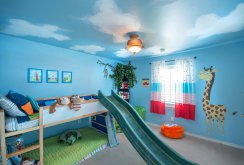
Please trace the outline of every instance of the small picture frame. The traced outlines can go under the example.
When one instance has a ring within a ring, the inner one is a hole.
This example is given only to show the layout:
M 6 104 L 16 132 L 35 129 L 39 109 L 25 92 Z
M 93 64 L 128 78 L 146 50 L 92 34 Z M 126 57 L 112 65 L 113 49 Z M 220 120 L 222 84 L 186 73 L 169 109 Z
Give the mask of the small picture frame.
M 142 81 L 142 86 L 145 87 L 149 87 L 150 83 L 149 79 L 147 78 L 143 78 Z
M 46 70 L 46 82 L 49 83 L 58 83 L 58 71 L 56 70 Z
M 62 71 L 62 83 L 72 83 L 72 72 L 70 71 Z
M 28 83 L 42 83 L 42 69 L 30 68 L 28 68 Z

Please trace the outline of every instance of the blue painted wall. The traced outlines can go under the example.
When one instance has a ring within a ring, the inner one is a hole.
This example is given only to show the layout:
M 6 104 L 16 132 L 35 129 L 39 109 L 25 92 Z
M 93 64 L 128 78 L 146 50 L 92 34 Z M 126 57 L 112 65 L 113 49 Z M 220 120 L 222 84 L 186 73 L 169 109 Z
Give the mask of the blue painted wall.
M 1 83 L 0 94 L 6 94 L 9 89 L 15 90 L 21 93 L 35 97 L 45 97 L 60 96 L 76 94 L 97 94 L 98 90 L 101 89 L 106 93 L 110 92 L 113 83 L 111 79 L 106 80 L 103 76 L 103 67 L 96 63 L 98 59 L 106 63 L 116 64 L 119 61 L 116 61 L 79 52 L 70 50 L 30 41 L 2 35 L 0 35 L 0 71 Z M 61 80 L 61 71 L 72 71 L 73 75 L 73 83 L 68 83 L 64 84 L 59 81 L 59 83 L 46 83 L 45 70 L 47 69 L 59 70 L 59 80 Z M 39 68 L 44 70 L 43 83 L 27 83 L 27 68 L 31 68 Z
M 196 120 L 194 121 L 177 118 L 176 117 L 175 122 L 182 124 L 187 132 L 193 133 L 198 135 L 244 146 L 244 117 L 239 116 L 244 113 L 244 84 L 243 86 L 244 78 L 243 70 L 244 72 L 244 42 L 239 42 L 226 45 L 198 50 L 162 57 L 155 59 L 151 59 L 140 61 L 133 61 L 132 64 L 137 67 L 136 74 L 138 78 L 139 82 L 135 87 L 131 89 L 131 103 L 134 105 L 142 105 L 147 109 L 146 120 L 149 122 L 161 125 L 164 121 L 170 121 L 170 117 L 174 115 L 174 109 L 170 108 L 166 108 L 166 115 L 161 115 L 150 113 L 149 108 L 150 92 L 150 88 L 145 88 L 141 86 L 141 78 L 151 78 L 150 73 L 151 66 L 150 68 L 149 62 L 154 61 L 197 56 L 195 63 L 195 76 L 204 67 L 209 67 L 212 65 L 217 71 L 215 80 L 211 94 L 211 104 L 222 104 L 226 106 L 228 111 L 225 123 L 225 134 L 223 135 L 217 133 L 217 127 L 215 127 L 215 132 L 209 134 L 206 125 L 205 114 L 202 109 L 202 105 L 201 101 L 205 85 L 205 81 L 196 77 L 196 102 L 197 106 L 196 111 Z M 238 116 L 233 116 L 230 114 L 235 111 L 238 111 Z
M 115 65 L 118 61 L 112 60 L 83 53 L 39 43 L 0 34 L 0 84 L 0 94 L 6 95 L 9 89 L 17 91 L 25 95 L 29 95 L 38 98 L 44 97 L 63 96 L 75 94 L 97 94 L 98 90 L 102 90 L 105 94 L 109 94 L 111 89 L 113 88 L 113 83 L 111 79 L 106 80 L 103 76 L 103 66 L 100 66 L 96 63 L 98 59 L 106 63 L 109 63 Z M 87 126 L 89 125 L 89 118 L 84 119 L 77 125 L 77 121 L 58 126 L 45 129 L 45 136 L 50 136 L 61 132 L 70 128 L 77 128 Z M 43 69 L 43 83 L 27 83 L 27 67 Z M 46 69 L 59 70 L 59 83 L 46 83 Z M 61 71 L 72 71 L 73 75 L 73 82 L 69 84 L 65 84 L 61 83 Z

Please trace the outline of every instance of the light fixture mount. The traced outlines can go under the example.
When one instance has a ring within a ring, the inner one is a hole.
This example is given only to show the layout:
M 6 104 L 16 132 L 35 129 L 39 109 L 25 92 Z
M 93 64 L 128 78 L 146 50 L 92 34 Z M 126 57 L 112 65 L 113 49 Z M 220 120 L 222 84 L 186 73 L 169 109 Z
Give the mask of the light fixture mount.
M 133 54 L 135 54 L 141 51 L 142 48 L 144 47 L 141 40 L 140 40 L 138 35 L 137 34 L 134 34 L 130 35 L 130 38 L 127 43 L 127 50 Z

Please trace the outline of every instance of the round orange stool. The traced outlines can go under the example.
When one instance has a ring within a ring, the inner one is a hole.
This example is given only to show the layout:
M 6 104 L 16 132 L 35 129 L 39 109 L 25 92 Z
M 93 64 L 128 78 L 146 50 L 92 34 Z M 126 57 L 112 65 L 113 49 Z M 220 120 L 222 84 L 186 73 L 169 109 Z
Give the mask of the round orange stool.
M 161 132 L 164 136 L 175 139 L 179 139 L 183 137 L 184 135 L 184 130 L 183 126 L 182 126 L 175 124 L 163 124 L 161 127 Z

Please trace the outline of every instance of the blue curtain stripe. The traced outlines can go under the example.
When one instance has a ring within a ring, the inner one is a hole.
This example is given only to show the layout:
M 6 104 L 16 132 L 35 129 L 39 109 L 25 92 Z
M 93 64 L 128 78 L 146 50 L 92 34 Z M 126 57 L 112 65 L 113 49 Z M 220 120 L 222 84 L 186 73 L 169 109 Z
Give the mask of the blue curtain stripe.
M 190 94 L 195 93 L 195 85 L 196 87 L 195 83 L 192 83 L 187 82 L 183 83 L 183 93 L 185 93 Z
M 158 92 L 162 90 L 162 83 L 151 83 L 151 91 L 154 92 Z

